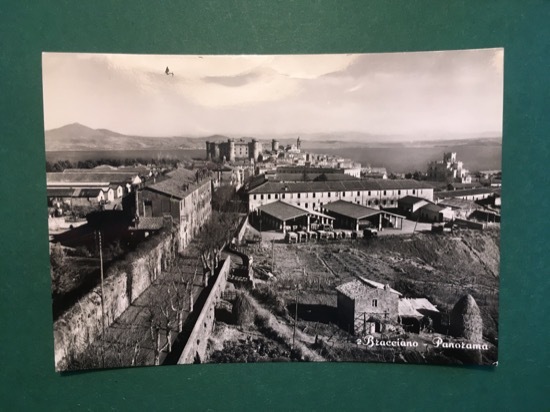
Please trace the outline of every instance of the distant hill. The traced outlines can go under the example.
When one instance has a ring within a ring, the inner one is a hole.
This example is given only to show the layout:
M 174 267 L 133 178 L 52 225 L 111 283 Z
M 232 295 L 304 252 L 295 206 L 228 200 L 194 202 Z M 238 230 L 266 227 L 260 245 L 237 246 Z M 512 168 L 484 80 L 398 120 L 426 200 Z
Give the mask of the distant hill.
M 46 151 L 69 151 L 106 150 L 127 150 L 158 149 L 200 149 L 204 148 L 204 140 L 186 137 L 155 137 L 133 136 L 121 134 L 107 129 L 94 129 L 78 123 L 74 123 L 57 128 L 45 131 L 45 141 Z
M 228 136 L 222 135 L 214 135 L 202 137 L 185 137 L 181 136 L 161 137 L 130 136 L 106 129 L 94 129 L 78 123 L 73 123 L 62 127 L 45 131 L 45 137 L 46 151 L 79 151 L 102 150 L 193 149 L 205 149 L 205 141 L 227 141 Z M 309 150 L 363 148 L 378 148 L 421 147 L 425 148 L 459 146 L 501 146 L 502 138 L 484 135 L 468 138 L 447 136 L 443 139 L 425 138 L 419 141 L 407 141 L 407 137 L 399 136 L 382 136 L 356 132 L 344 133 L 321 133 L 274 135 L 265 135 L 255 136 L 266 148 L 270 147 L 272 139 L 277 139 L 281 145 L 295 144 L 297 136 L 302 140 L 302 149 Z M 254 137 L 244 137 L 244 140 L 248 141 Z M 241 136 L 231 136 L 230 137 L 241 138 Z

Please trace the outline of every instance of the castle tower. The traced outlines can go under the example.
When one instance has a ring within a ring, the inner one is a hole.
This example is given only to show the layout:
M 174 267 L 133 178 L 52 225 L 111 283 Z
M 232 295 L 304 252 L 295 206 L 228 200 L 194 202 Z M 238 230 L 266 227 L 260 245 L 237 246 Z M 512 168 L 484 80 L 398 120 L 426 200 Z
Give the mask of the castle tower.
M 279 142 L 277 140 L 273 139 L 272 140 L 272 150 L 273 152 L 277 152 L 279 149 Z
M 259 142 L 255 139 L 252 139 L 252 159 L 257 160 L 258 160 L 260 152 L 260 146 Z
M 229 161 L 231 162 L 235 161 L 235 144 L 234 139 L 229 138 L 228 141 L 229 151 L 228 149 Z
M 210 142 L 208 141 L 206 141 L 206 159 L 209 160 L 211 159 L 211 149 Z
M 300 137 L 298 137 L 297 140 L 297 145 L 296 145 L 298 150 L 302 149 L 301 148 L 301 144 Z
M 456 163 L 456 152 L 447 152 L 449 153 L 444 153 L 444 162 L 447 163 Z

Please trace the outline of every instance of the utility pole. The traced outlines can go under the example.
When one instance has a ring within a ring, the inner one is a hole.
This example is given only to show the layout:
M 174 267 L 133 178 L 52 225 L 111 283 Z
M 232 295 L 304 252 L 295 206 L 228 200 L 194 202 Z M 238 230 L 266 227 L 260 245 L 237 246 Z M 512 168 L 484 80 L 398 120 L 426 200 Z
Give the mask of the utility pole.
M 297 319 L 298 301 L 297 302 L 298 294 L 298 285 L 296 285 L 295 300 L 295 306 L 294 323 L 293 330 L 292 347 L 291 351 L 295 350 L 294 349 L 295 343 L 295 339 L 297 323 Z
M 272 239 L 272 253 L 271 270 L 272 275 L 274 272 L 274 239 Z
M 105 319 L 104 296 L 104 273 L 103 268 L 102 245 L 102 240 L 101 231 L 98 231 L 99 245 L 100 266 L 101 284 L 101 299 L 102 321 L 102 367 L 105 368 Z

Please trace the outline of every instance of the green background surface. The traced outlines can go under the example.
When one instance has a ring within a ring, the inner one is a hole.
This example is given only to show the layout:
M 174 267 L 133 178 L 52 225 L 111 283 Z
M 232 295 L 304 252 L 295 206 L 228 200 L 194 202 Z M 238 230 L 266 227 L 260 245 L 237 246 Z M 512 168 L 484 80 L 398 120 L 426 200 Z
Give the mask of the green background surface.
M 546 1 L 382 1 L 202 1 L 192 2 L 114 1 L 0 2 L 0 170 L 2 174 L 2 227 L 0 239 L 1 280 L 0 295 L 0 410 L 262 410 L 452 410 L 550 410 L 550 362 L 548 342 L 549 286 L 549 239 L 550 80 L 550 3 Z M 41 73 L 41 51 L 179 54 L 320 53 L 406 51 L 505 47 L 505 85 L 503 153 L 504 185 L 500 322 L 500 366 L 493 368 L 379 364 L 277 364 L 199 365 L 97 371 L 60 375 L 54 372 L 48 257 Z

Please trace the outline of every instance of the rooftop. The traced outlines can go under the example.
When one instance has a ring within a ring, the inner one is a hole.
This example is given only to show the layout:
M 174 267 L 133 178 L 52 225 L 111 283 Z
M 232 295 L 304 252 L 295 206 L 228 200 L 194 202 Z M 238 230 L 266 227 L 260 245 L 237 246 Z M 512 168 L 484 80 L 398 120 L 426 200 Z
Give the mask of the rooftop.
M 424 315 L 418 311 L 421 310 L 425 310 L 435 312 L 439 312 L 437 308 L 430 302 L 424 298 L 411 299 L 407 298 L 401 298 L 398 302 L 398 310 L 399 316 L 408 317 L 422 318 Z
M 328 216 L 318 212 L 309 210 L 280 201 L 275 202 L 263 205 L 258 208 L 260 210 L 264 213 L 268 214 L 282 221 L 285 221 L 303 216 L 312 215 L 321 216 L 326 218 L 333 219 L 331 216 Z
M 282 173 L 278 172 L 272 175 L 267 175 L 268 180 L 282 182 L 307 182 L 316 181 L 317 178 L 320 181 L 341 181 L 360 180 L 353 176 L 342 173 L 316 173 L 308 170 L 307 173 Z
M 434 204 L 428 203 L 430 204 L 425 205 L 420 208 L 422 210 L 426 210 L 438 213 L 439 212 L 445 209 L 445 207 Z
M 197 171 L 182 168 L 178 168 L 166 174 L 167 178 L 153 184 L 144 187 L 144 190 L 149 190 L 161 193 L 179 199 L 183 199 L 197 187 L 196 176 Z M 199 181 L 199 185 L 204 184 L 204 179 Z
M 268 214 L 282 221 L 285 221 L 303 216 L 307 216 L 308 212 L 302 209 L 292 205 L 286 203 L 281 201 L 277 201 L 272 203 L 266 204 L 259 207 L 258 209 L 264 213 Z
M 47 183 L 51 185 L 57 183 L 71 183 L 104 182 L 108 184 L 111 183 L 128 183 L 138 175 L 132 172 L 96 172 L 92 171 L 82 172 L 71 172 L 67 171 L 61 172 L 53 172 L 47 173 Z
M 399 180 L 377 179 L 371 179 L 359 180 L 358 179 L 347 181 L 320 181 L 293 183 L 285 183 L 268 181 L 249 190 L 249 193 L 279 193 L 288 192 L 297 193 L 314 192 L 371 190 L 375 191 L 380 190 L 394 190 L 403 189 L 407 190 L 416 189 L 433 189 L 431 185 L 425 182 L 421 182 L 414 180 Z
M 398 203 L 410 206 L 412 206 L 415 204 L 423 201 L 424 202 L 428 202 L 426 199 L 414 196 L 410 196 L 408 195 L 398 200 Z
M 457 198 L 450 198 L 442 200 L 437 204 L 447 207 L 450 207 L 456 209 L 475 209 L 482 208 L 481 206 L 477 205 L 474 201 L 470 200 L 463 199 Z
M 327 210 L 338 214 L 344 216 L 350 217 L 356 219 L 360 219 L 379 214 L 382 211 L 375 209 L 345 201 L 340 200 L 335 202 L 324 205 L 323 208 Z
M 443 191 L 434 193 L 434 197 L 440 198 L 451 198 L 455 197 L 475 195 L 482 194 L 492 194 L 496 192 L 495 188 L 478 188 L 474 189 L 463 190 Z
M 401 296 L 401 293 L 393 289 L 387 285 L 377 282 L 362 277 L 358 277 L 353 280 L 343 284 L 337 287 L 336 290 L 348 297 L 354 300 L 360 298 L 364 297 L 364 293 L 368 290 L 373 289 L 386 289 L 390 292 Z

